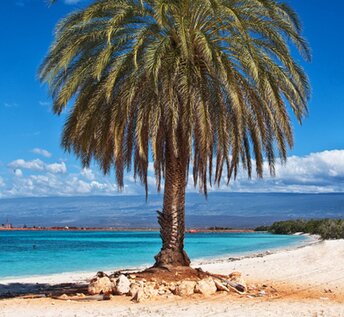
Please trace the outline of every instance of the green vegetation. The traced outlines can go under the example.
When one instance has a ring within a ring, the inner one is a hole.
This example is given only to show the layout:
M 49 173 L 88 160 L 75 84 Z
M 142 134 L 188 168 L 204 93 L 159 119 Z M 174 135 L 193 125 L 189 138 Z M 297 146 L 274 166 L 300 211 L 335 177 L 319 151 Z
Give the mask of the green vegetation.
M 268 231 L 275 234 L 291 234 L 299 232 L 320 235 L 322 239 L 344 239 L 344 219 L 311 219 L 309 220 L 299 219 L 297 220 L 292 220 L 276 222 L 269 226 L 265 226 L 257 227 L 254 231 Z

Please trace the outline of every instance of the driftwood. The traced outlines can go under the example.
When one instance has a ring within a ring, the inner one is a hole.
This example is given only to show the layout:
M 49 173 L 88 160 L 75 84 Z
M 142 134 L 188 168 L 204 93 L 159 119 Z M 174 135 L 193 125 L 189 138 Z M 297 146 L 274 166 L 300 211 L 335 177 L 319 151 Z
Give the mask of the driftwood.
M 244 294 L 246 291 L 246 287 L 243 285 L 239 283 L 234 282 L 224 278 L 224 277 L 214 274 L 213 274 L 209 272 L 205 272 L 207 274 L 212 277 L 217 279 L 224 283 L 228 286 L 235 291 L 240 294 Z M 204 272 L 204 271 L 200 268 L 197 268 L 197 270 Z

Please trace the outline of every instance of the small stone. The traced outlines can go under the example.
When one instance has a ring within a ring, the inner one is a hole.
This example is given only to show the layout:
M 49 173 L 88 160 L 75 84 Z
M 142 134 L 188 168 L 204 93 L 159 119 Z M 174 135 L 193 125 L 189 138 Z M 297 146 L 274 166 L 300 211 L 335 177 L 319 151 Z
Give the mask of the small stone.
M 169 290 L 174 294 L 176 291 L 176 285 L 172 284 L 169 286 Z
M 141 302 L 145 299 L 145 295 L 142 289 L 138 289 L 138 290 L 134 296 L 133 295 L 132 301 L 137 302 L 137 303 Z
M 113 288 L 113 283 L 110 279 L 106 274 L 102 272 L 98 272 L 96 277 L 91 280 L 89 285 L 88 288 L 88 293 L 92 295 L 100 294 L 111 293 Z
M 120 275 L 117 280 L 116 285 L 113 289 L 114 294 L 121 295 L 123 295 L 129 293 L 131 284 L 128 278 L 124 275 Z
M 147 286 L 143 289 L 146 296 L 147 297 L 149 298 L 158 296 L 158 290 L 154 288 Z
M 63 293 L 60 297 L 59 295 L 59 299 L 68 299 L 68 295 L 64 294 Z
M 175 289 L 175 295 L 182 296 L 182 297 L 187 296 L 193 295 L 195 287 L 196 286 L 196 282 L 192 281 L 182 281 Z
M 130 289 L 128 293 L 129 296 L 134 296 L 141 287 L 141 286 L 135 283 L 131 283 L 133 284 L 130 284 Z
M 210 295 L 214 294 L 217 290 L 217 288 L 213 279 L 209 277 L 208 277 L 197 282 L 195 289 L 195 292 L 200 293 L 207 296 Z

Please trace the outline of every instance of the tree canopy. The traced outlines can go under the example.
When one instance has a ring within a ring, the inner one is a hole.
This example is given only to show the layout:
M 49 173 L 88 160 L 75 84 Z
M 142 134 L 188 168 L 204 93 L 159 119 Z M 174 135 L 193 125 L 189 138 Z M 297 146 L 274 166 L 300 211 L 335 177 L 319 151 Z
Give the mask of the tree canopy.
M 96 160 L 105 174 L 114 169 L 119 187 L 123 187 L 124 170 L 133 168 L 135 177 L 139 177 L 147 188 L 147 173 L 151 150 L 159 190 L 165 167 L 166 141 L 172 142 L 175 157 L 184 157 L 187 168 L 192 165 L 194 183 L 199 185 L 201 191 L 207 194 L 207 184 L 219 184 L 225 171 L 228 180 L 236 177 L 241 163 L 250 178 L 254 167 L 258 177 L 263 177 L 263 164 L 266 159 L 273 175 L 276 156 L 286 161 L 288 147 L 293 147 L 293 136 L 290 115 L 294 114 L 300 122 L 307 112 L 307 104 L 310 94 L 310 86 L 306 75 L 291 53 L 291 46 L 295 47 L 305 60 L 310 60 L 310 50 L 302 35 L 302 29 L 297 14 L 285 3 L 273 0 L 99 0 L 85 8 L 74 12 L 58 23 L 54 42 L 40 69 L 40 79 L 47 83 L 53 97 L 55 113 L 60 114 L 69 104 L 69 114 L 63 131 L 62 144 L 66 150 L 75 152 L 85 166 Z

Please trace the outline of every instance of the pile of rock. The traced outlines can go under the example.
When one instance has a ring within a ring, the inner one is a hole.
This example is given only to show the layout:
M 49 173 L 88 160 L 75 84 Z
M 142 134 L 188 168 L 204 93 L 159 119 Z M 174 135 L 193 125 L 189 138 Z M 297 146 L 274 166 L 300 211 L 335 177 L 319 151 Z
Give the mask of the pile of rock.
M 216 293 L 217 292 L 227 292 L 234 291 L 243 295 L 247 290 L 246 282 L 241 278 L 241 274 L 235 272 L 227 277 L 221 277 L 212 275 L 198 280 L 185 280 L 173 282 L 167 282 L 163 280 L 159 281 L 151 277 L 148 282 L 145 278 L 138 278 L 133 274 L 118 274 L 109 276 L 102 272 L 98 272 L 96 276 L 91 280 L 88 289 L 90 295 L 104 294 L 104 299 L 110 299 L 112 295 L 124 295 L 131 296 L 133 301 L 137 302 L 162 296 L 169 298 L 173 296 L 179 296 L 181 297 L 190 296 L 196 293 L 208 296 Z M 240 288 L 236 288 L 239 284 Z

